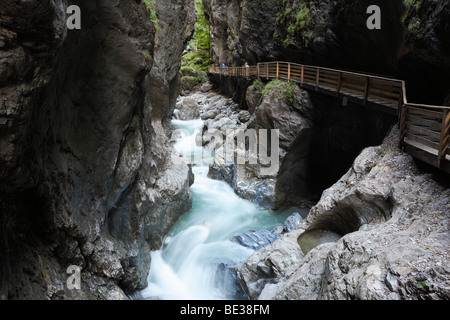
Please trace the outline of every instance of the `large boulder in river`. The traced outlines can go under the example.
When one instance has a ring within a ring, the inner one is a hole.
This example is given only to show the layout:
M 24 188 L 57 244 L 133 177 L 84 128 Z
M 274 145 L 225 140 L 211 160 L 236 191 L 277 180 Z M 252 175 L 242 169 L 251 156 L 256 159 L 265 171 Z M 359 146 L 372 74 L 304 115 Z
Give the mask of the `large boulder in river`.
M 273 80 L 265 86 L 261 102 L 257 107 L 252 117 L 248 126 L 257 130 L 264 129 L 270 130 L 278 128 L 280 137 L 280 147 L 286 150 L 289 150 L 294 141 L 302 132 L 311 128 L 312 109 L 313 107 L 307 92 L 299 87 L 296 83 L 279 80 Z
M 178 109 L 179 111 L 178 115 L 179 115 L 180 120 L 189 120 L 198 119 L 200 116 L 199 106 L 196 100 L 190 97 L 184 97 L 181 102 L 177 104 Z

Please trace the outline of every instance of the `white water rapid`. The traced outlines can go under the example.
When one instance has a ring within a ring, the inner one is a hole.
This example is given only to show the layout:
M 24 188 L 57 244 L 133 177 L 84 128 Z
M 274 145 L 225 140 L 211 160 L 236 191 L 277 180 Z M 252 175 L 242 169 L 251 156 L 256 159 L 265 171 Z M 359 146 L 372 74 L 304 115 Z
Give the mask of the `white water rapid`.
M 232 268 L 238 263 L 243 261 L 251 255 L 253 250 L 230 241 L 231 236 L 253 229 L 271 229 L 284 222 L 288 214 L 276 214 L 259 208 L 249 201 L 239 198 L 228 184 L 224 182 L 207 178 L 208 165 L 200 164 L 193 167 L 195 181 L 191 188 L 193 195 L 193 202 L 192 209 L 181 217 L 173 227 L 165 239 L 161 250 L 151 252 L 151 267 L 148 279 L 148 287 L 140 293 L 143 299 L 196 300 L 221 299 L 243 299 L 247 298 L 237 283 Z M 195 130 L 202 128 L 202 120 L 191 120 L 187 121 L 173 120 L 173 125 L 184 130 L 184 134 L 178 140 L 175 146 L 180 153 L 188 157 L 196 152 L 201 154 L 203 149 L 195 145 Z

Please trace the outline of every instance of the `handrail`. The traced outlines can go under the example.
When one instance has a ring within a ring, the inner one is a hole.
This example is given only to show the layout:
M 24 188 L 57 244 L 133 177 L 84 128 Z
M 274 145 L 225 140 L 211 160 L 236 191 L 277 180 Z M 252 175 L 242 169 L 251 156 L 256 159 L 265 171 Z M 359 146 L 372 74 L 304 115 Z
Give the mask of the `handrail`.
M 209 67 L 209 73 L 247 78 L 282 79 L 299 83 L 301 87 L 336 96 L 346 96 L 363 105 L 370 103 L 379 106 L 383 106 L 394 110 L 398 113 L 400 132 L 400 146 L 412 146 L 433 155 L 432 159 L 419 152 L 413 155 L 450 173 L 450 106 L 441 106 L 409 103 L 407 99 L 405 82 L 401 80 L 374 75 L 352 72 L 329 68 L 279 61 L 259 63 L 255 66 L 235 67 Z

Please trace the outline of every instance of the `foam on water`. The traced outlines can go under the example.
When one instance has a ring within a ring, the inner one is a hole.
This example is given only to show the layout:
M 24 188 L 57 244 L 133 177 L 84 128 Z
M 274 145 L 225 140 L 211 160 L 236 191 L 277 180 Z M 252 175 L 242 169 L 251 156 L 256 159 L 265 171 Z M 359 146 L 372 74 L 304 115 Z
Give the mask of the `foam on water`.
M 222 181 L 214 180 L 207 177 L 208 165 L 193 166 L 195 181 L 191 188 L 193 196 L 193 202 L 192 209 L 181 217 L 173 227 L 165 239 L 161 249 L 151 253 L 151 267 L 148 280 L 150 285 L 140 293 L 143 298 L 174 299 L 178 300 L 213 299 L 234 299 L 236 282 L 234 278 L 219 279 L 223 274 L 224 265 L 232 265 L 243 261 L 251 255 L 254 251 L 229 240 L 232 236 L 251 229 L 266 228 L 270 229 L 281 223 L 287 216 L 275 214 L 259 208 L 249 201 L 239 198 L 228 184 Z M 200 120 L 193 120 L 187 121 L 173 120 L 172 124 L 178 128 L 183 129 L 181 137 L 174 146 L 183 155 L 189 157 L 194 152 L 202 152 L 202 148 L 195 145 L 195 135 L 204 123 Z

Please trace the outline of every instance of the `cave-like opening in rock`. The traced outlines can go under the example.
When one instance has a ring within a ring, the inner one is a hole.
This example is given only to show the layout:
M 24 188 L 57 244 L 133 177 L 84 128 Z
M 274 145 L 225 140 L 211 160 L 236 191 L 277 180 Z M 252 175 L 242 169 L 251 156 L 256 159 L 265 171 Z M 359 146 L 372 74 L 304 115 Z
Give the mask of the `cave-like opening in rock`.
M 304 254 L 306 254 L 317 246 L 324 243 L 336 241 L 347 234 L 357 231 L 365 224 L 376 223 L 386 221 L 390 219 L 393 206 L 391 199 L 377 195 L 355 194 L 345 198 L 333 208 L 321 215 L 314 221 L 311 224 L 306 231 L 299 236 L 297 240 Z

